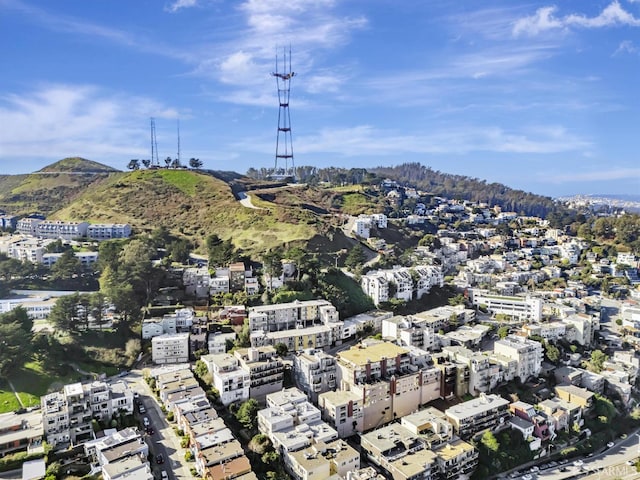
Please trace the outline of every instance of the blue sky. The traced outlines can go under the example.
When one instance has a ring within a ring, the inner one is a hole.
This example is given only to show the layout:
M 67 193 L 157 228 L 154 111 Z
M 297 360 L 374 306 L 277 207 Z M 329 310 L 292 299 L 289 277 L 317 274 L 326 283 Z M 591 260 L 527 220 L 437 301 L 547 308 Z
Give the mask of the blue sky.
M 416 161 L 440 171 L 476 177 L 551 196 L 579 193 L 640 193 L 640 0 L 551 1 L 469 0 L 252 0 L 240 1 L 206 0 L 64 1 L 0 0 L 0 173 L 28 173 L 67 156 L 81 156 L 125 170 L 130 158 L 149 158 L 149 117 L 155 117 L 160 158 L 177 155 L 176 120 L 180 119 L 182 160 L 199 157 L 206 168 L 244 172 L 249 168 L 273 167 L 278 109 L 275 80 L 272 75 L 276 53 L 291 44 L 294 72 L 290 108 L 296 165 L 370 167 Z

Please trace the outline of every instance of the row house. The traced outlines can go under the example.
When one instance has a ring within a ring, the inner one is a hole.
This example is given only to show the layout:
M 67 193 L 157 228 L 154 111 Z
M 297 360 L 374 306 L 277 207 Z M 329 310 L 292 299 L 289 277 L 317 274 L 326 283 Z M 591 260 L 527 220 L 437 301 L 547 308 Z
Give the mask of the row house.
M 209 332 L 207 340 L 207 349 L 210 354 L 223 353 L 227 352 L 227 345 L 234 342 L 237 336 L 235 332 L 224 333 L 218 332 Z
M 532 428 L 531 435 L 532 435 L 538 438 L 542 441 L 546 441 L 554 437 L 555 437 L 554 424 L 548 421 L 547 415 L 543 412 L 536 411 L 533 405 L 521 401 L 517 401 L 510 404 L 509 409 L 514 416 L 531 423 Z
M 44 218 L 41 218 L 30 216 L 18 220 L 16 226 L 16 232 L 22 235 L 26 235 L 34 237 L 37 236 L 37 227 L 40 223 L 44 221 Z
M 494 430 L 502 428 L 509 416 L 508 406 L 509 402 L 498 395 L 492 394 L 486 395 L 481 393 L 480 397 L 458 404 L 445 410 L 445 414 L 454 427 L 455 433 L 464 439 L 468 439 L 474 436 L 475 434 L 485 430 Z
M 365 294 L 371 298 L 376 306 L 383 302 L 389 301 L 391 297 L 406 301 L 410 301 L 415 297 L 419 299 L 430 291 L 433 286 L 442 286 L 444 282 L 442 267 L 434 265 L 419 265 L 413 268 L 401 267 L 395 267 L 389 270 L 372 271 L 361 277 L 361 286 Z M 389 284 L 393 284 L 394 294 L 391 296 L 390 291 Z
M 337 369 L 335 357 L 326 353 L 321 350 L 313 350 L 309 349 L 297 354 L 293 358 L 293 369 L 297 384 L 304 392 L 313 403 L 317 403 L 319 394 L 337 388 Z

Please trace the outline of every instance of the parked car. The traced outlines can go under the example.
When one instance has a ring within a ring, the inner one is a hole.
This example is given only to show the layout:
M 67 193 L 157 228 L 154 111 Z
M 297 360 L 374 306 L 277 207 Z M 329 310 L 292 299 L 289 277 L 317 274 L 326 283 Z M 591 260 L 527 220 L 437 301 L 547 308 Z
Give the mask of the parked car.
M 144 417 L 143 420 L 143 424 L 145 427 L 149 427 L 150 426 L 150 422 L 148 417 Z
M 144 414 L 146 411 L 145 407 L 143 406 L 145 405 L 140 404 L 138 408 L 139 413 Z
M 168 480 L 168 476 L 167 471 L 163 470 L 162 472 L 161 470 L 161 480 Z
M 606 446 L 608 447 L 606 448 L 611 448 L 615 445 L 614 442 L 610 442 L 612 441 L 608 442 Z

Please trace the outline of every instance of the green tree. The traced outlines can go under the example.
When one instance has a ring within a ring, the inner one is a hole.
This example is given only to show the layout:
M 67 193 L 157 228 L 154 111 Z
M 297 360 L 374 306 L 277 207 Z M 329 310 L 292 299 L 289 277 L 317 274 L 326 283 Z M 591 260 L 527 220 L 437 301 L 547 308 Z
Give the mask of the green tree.
M 359 243 L 350 250 L 345 260 L 345 266 L 351 270 L 356 270 L 362 267 L 366 259 L 363 248 Z
M 490 431 L 486 431 L 481 438 L 481 444 L 489 451 L 494 453 L 498 452 L 500 448 L 500 444 L 494 434 Z
M 53 282 L 69 280 L 82 272 L 82 266 L 79 260 L 71 250 L 65 251 L 51 267 L 50 272 L 50 277 Z
M 194 169 L 198 169 L 202 167 L 203 166 L 203 162 L 200 159 L 196 158 L 190 158 L 189 162 L 189 166 Z
M 10 312 L 0 315 L 0 374 L 4 376 L 8 374 L 15 368 L 21 365 L 26 359 L 31 348 L 31 332 L 25 330 L 23 324 L 15 320 L 14 316 Z
M 78 332 L 80 320 L 78 315 L 79 293 L 75 293 L 70 295 L 66 295 L 58 298 L 53 306 L 49 315 L 48 320 L 55 326 L 56 330 L 64 332 Z
M 235 414 L 236 419 L 246 428 L 254 431 L 257 427 L 257 414 L 259 409 L 259 405 L 256 399 L 251 398 L 246 401 L 242 403 Z
M 500 339 L 502 339 L 506 337 L 509 333 L 509 327 L 505 325 L 502 326 L 497 329 L 497 334 Z
M 263 267 L 264 273 L 270 276 L 270 279 L 276 278 L 282 275 L 283 268 L 282 265 L 283 256 L 280 249 L 275 249 L 268 252 L 263 255 Z M 271 282 L 268 286 L 270 290 L 274 287 Z
M 231 241 L 232 240 L 223 240 L 215 234 L 213 234 L 206 238 L 206 244 L 209 255 L 209 266 L 216 267 L 225 266 L 232 262 L 235 254 L 235 250 Z
M 288 348 L 286 344 L 282 343 L 277 343 L 275 346 L 276 352 L 279 356 L 283 357 L 287 355 L 288 353 Z
M 591 357 L 586 363 L 587 368 L 595 373 L 599 373 L 602 371 L 604 362 L 606 361 L 608 357 L 605 353 L 598 349 L 596 349 L 591 353 Z
M 555 364 L 560 358 L 560 352 L 558 348 L 554 345 L 550 343 L 546 343 L 544 346 L 545 357 L 546 357 L 548 361 Z

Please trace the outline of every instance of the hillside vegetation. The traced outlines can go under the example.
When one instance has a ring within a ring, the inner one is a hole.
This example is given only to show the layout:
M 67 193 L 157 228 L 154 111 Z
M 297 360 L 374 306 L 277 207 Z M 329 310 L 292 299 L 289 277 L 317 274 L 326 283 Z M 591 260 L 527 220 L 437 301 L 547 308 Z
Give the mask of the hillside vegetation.
M 102 182 L 114 175 L 119 175 L 115 169 L 87 160 L 79 158 L 68 158 L 50 165 L 33 174 L 15 175 L 0 175 L 0 209 L 5 210 L 14 215 L 25 215 L 35 213 L 40 213 L 47 215 L 73 202 L 75 198 L 89 188 Z
M 248 252 L 263 251 L 284 243 L 308 240 L 316 234 L 317 216 L 298 208 L 286 208 L 262 199 L 259 210 L 243 207 L 234 196 L 229 184 L 209 174 L 190 170 L 159 169 L 155 170 L 139 170 L 112 176 L 107 180 L 88 189 L 68 205 L 52 214 L 51 218 L 63 220 L 74 220 L 83 219 L 93 223 L 108 222 L 130 223 L 136 232 L 149 231 L 161 226 L 192 239 L 198 245 L 203 245 L 206 237 L 213 233 L 224 239 L 231 239 L 235 246 Z

